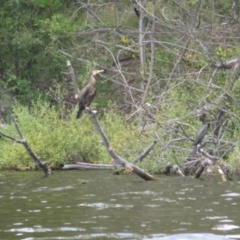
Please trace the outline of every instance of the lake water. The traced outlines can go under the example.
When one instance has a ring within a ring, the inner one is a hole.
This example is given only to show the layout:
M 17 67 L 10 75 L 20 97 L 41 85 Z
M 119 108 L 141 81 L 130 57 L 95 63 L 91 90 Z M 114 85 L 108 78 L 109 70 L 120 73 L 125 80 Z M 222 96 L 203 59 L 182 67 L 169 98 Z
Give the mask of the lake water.
M 152 239 L 157 240 L 182 239 L 240 239 L 240 185 L 238 180 L 222 182 L 219 176 L 209 178 L 205 177 L 199 179 L 159 176 L 159 181 L 145 181 L 133 174 L 115 176 L 111 171 L 64 171 L 54 172 L 54 176 L 47 178 L 43 177 L 43 172 L 38 172 L 0 172 L 0 239 L 7 240 L 22 239 L 26 240 L 43 239 L 49 240 L 54 239 Z

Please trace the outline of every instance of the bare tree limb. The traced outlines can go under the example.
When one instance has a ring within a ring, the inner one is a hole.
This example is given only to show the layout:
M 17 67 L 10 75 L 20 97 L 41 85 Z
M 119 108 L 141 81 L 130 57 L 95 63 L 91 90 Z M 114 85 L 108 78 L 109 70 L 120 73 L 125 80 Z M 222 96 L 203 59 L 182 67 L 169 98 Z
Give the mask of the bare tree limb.
M 220 69 L 229 69 L 235 66 L 236 64 L 239 60 L 239 58 L 235 58 L 237 59 L 228 60 L 224 62 L 222 62 L 216 63 L 218 62 L 212 63 L 212 66 L 217 68 Z
M 165 168 L 165 172 L 163 173 L 168 174 L 169 174 L 171 170 L 172 168 L 174 172 L 183 177 L 185 177 L 185 176 L 182 172 L 178 165 L 174 164 L 168 163 Z
M 80 61 L 81 61 L 81 62 L 93 64 L 101 68 L 102 69 L 104 69 L 104 67 L 99 64 L 98 64 L 95 62 L 90 61 L 85 59 L 79 58 L 76 59 Z M 70 58 L 74 57 L 70 54 L 68 53 L 66 53 L 66 52 L 62 50 L 58 50 L 58 52 Z
M 155 25 L 155 18 L 153 18 L 152 21 L 152 27 L 150 35 L 151 43 L 151 57 L 150 68 L 149 75 L 146 87 L 145 88 L 144 94 L 142 98 L 141 104 L 144 105 L 148 92 L 150 86 L 153 78 L 154 69 L 155 57 L 155 40 L 154 42 L 155 36 L 155 30 L 156 32 Z M 155 5 L 154 8 L 155 9 Z M 155 14 L 155 10 L 154 11 Z
M 32 158 L 37 166 L 41 168 L 44 172 L 46 176 L 48 176 L 52 174 L 51 169 L 47 167 L 47 166 L 46 162 L 42 162 L 40 157 L 35 154 L 35 153 L 30 146 L 27 141 L 24 137 L 13 115 L 12 114 L 12 118 L 16 129 L 20 137 L 20 139 L 15 139 L 17 138 L 12 137 L 1 132 L 0 131 L 0 135 L 7 138 L 12 140 L 17 143 L 22 144 L 24 146 L 28 153 Z
M 77 84 L 75 74 L 71 64 L 70 60 L 67 60 L 67 65 L 69 69 L 72 81 L 74 86 L 75 98 L 76 100 L 78 97 L 80 92 Z
M 155 180 L 156 178 L 135 165 L 131 163 L 124 159 L 114 152 L 114 151 L 110 145 L 109 141 L 106 135 L 99 122 L 95 112 L 94 112 L 89 109 L 89 113 L 91 116 L 97 130 L 102 138 L 104 146 L 105 146 L 108 152 L 112 158 L 113 159 L 113 163 L 117 165 L 120 165 L 128 171 L 131 171 L 139 176 L 145 180 Z
M 145 149 L 143 153 L 134 160 L 133 163 L 141 162 L 150 152 L 158 142 L 159 140 L 159 138 L 157 134 L 155 132 L 155 138 L 153 142 Z
M 89 13 L 89 14 L 99 21 L 101 23 L 103 23 L 102 19 L 91 9 L 91 4 L 86 4 L 83 6 Z
M 115 166 L 111 164 L 92 164 L 88 163 L 78 162 L 75 164 L 65 164 L 62 169 L 67 170 L 76 169 L 93 170 L 115 170 L 117 166 Z

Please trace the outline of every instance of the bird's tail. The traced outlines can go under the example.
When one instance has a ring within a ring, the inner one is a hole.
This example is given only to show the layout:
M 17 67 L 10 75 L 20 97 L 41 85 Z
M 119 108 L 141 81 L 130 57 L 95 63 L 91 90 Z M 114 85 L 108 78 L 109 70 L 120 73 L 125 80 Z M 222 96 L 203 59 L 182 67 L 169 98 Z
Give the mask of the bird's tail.
M 194 145 L 192 151 L 191 150 L 191 155 L 195 155 L 197 152 L 197 145 Z
M 79 119 L 81 117 L 82 113 L 85 108 L 85 106 L 84 105 L 80 103 L 79 105 L 79 109 L 77 113 L 76 119 Z
M 77 113 L 76 119 L 79 119 L 81 117 L 83 110 L 79 109 Z

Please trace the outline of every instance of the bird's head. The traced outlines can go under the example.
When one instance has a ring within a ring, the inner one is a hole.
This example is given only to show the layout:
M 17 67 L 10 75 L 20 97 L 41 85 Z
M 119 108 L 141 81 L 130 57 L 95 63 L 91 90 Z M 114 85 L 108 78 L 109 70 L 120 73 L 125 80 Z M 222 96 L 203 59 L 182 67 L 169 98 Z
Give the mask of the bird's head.
M 104 70 L 93 70 L 91 73 L 91 75 L 95 76 L 96 75 L 99 73 L 104 72 Z

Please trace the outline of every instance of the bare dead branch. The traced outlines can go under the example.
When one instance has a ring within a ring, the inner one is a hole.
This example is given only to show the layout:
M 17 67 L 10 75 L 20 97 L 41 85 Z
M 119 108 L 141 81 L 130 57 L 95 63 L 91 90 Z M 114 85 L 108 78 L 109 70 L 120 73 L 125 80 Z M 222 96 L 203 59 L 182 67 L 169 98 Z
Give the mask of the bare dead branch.
M 120 165 L 127 170 L 125 171 L 131 171 L 139 176 L 145 180 L 155 180 L 156 178 L 135 165 L 131 163 L 124 159 L 114 152 L 114 151 L 110 145 L 109 141 L 104 131 L 99 122 L 95 112 L 94 112 L 89 109 L 89 113 L 91 116 L 97 130 L 102 138 L 103 142 L 103 143 L 111 157 L 112 157 L 114 164 L 119 165 Z
M 238 63 L 239 59 L 240 58 L 235 58 L 237 59 L 228 60 L 224 62 L 220 62 L 218 63 L 216 62 L 212 63 L 212 66 L 219 69 L 228 69 L 232 68 Z
M 215 162 L 219 160 L 219 157 L 213 156 L 209 154 L 201 148 L 201 149 L 198 150 L 202 153 L 202 155 L 211 160 Z
M 74 88 L 75 95 L 75 99 L 77 99 L 80 92 L 77 84 L 75 74 L 71 64 L 70 60 L 67 60 L 67 65 L 69 69 L 70 73 Z
M 3 133 L 0 131 L 0 135 L 13 141 L 16 143 L 22 143 L 22 140 L 21 139 L 17 139 L 8 135 Z
M 77 169 L 92 170 L 114 170 L 119 166 L 115 166 L 111 164 L 94 164 L 79 162 L 75 163 L 77 164 L 65 164 L 62 169 L 67 170 Z M 120 165 L 119 167 L 121 167 Z
M 190 38 L 189 38 L 186 43 L 186 44 L 182 50 L 182 51 L 175 63 L 173 68 L 170 74 L 169 75 L 169 79 L 171 79 L 176 70 L 182 59 L 184 55 L 188 49 L 188 47 L 190 43 Z
M 79 58 L 77 58 L 77 60 L 82 62 L 90 64 L 88 63 L 93 64 L 96 66 L 101 67 L 99 68 L 104 69 L 104 67 L 99 64 L 98 64 L 95 62 L 90 61 L 85 59 Z M 68 58 L 72 58 L 73 56 L 71 54 L 67 53 L 66 52 L 62 50 L 58 50 L 58 52 L 68 57 Z
M 140 72 L 142 79 L 142 81 L 144 81 L 145 73 L 146 55 L 145 49 L 145 45 L 144 41 L 146 36 L 144 22 L 144 15 L 145 15 L 143 6 L 142 1 L 143 0 L 138 0 L 137 4 L 142 7 L 139 8 L 139 43 L 139 47 L 140 65 Z
M 158 135 L 155 133 L 155 138 L 153 142 L 145 149 L 141 155 L 136 158 L 133 162 L 134 164 L 138 162 L 141 162 L 152 150 L 157 143 L 158 143 L 159 139 Z
M 91 15 L 100 22 L 103 23 L 102 19 L 93 11 L 90 4 L 85 4 L 83 7 L 88 11 L 90 15 Z
M 17 138 L 12 137 L 1 132 L 0 131 L 0 135 L 7 138 L 12 140 L 17 143 L 22 144 L 24 146 L 28 153 L 32 158 L 37 166 L 41 168 L 44 172 L 46 176 L 48 176 L 52 174 L 51 169 L 46 166 L 48 165 L 44 162 L 42 162 L 40 157 L 35 154 L 35 153 L 30 146 L 27 141 L 24 137 L 13 115 L 12 114 L 12 119 L 14 123 L 16 130 L 18 133 L 20 137 L 20 139 L 15 139 Z
M 128 47 L 117 44 L 114 46 L 119 49 L 120 49 L 133 53 L 137 54 L 140 52 L 136 50 L 135 50 L 129 46 Z M 95 40 L 95 41 L 96 44 L 100 44 L 108 47 L 112 45 L 111 44 L 101 40 L 96 39 L 98 40 Z
M 201 22 L 200 17 L 200 13 L 202 5 L 202 0 L 199 0 L 197 6 L 196 10 L 192 15 L 192 26 L 198 28 L 199 28 Z M 198 22 L 196 25 L 197 20 Z
M 144 94 L 142 98 L 141 104 L 144 105 L 148 92 L 150 86 L 153 78 L 154 71 L 155 55 L 155 30 L 156 32 L 155 26 L 156 26 L 155 22 L 155 18 L 153 18 L 152 21 L 152 27 L 150 35 L 151 43 L 151 59 L 149 68 L 150 68 L 149 74 L 146 87 L 145 88 Z M 153 3 L 154 5 L 154 2 Z M 155 10 L 154 11 L 155 13 Z
M 168 174 L 169 174 L 171 170 L 172 168 L 174 172 L 183 177 L 185 177 L 185 176 L 182 172 L 178 165 L 174 164 L 168 163 L 165 168 L 165 172 L 163 173 Z
M 217 162 L 216 164 L 216 162 L 209 159 L 210 158 L 205 158 L 201 163 L 195 173 L 194 178 L 199 178 L 204 171 L 207 166 L 211 165 L 215 165 L 217 170 L 220 175 L 223 182 L 227 181 L 226 180 L 225 174 L 223 172 L 221 168 Z

